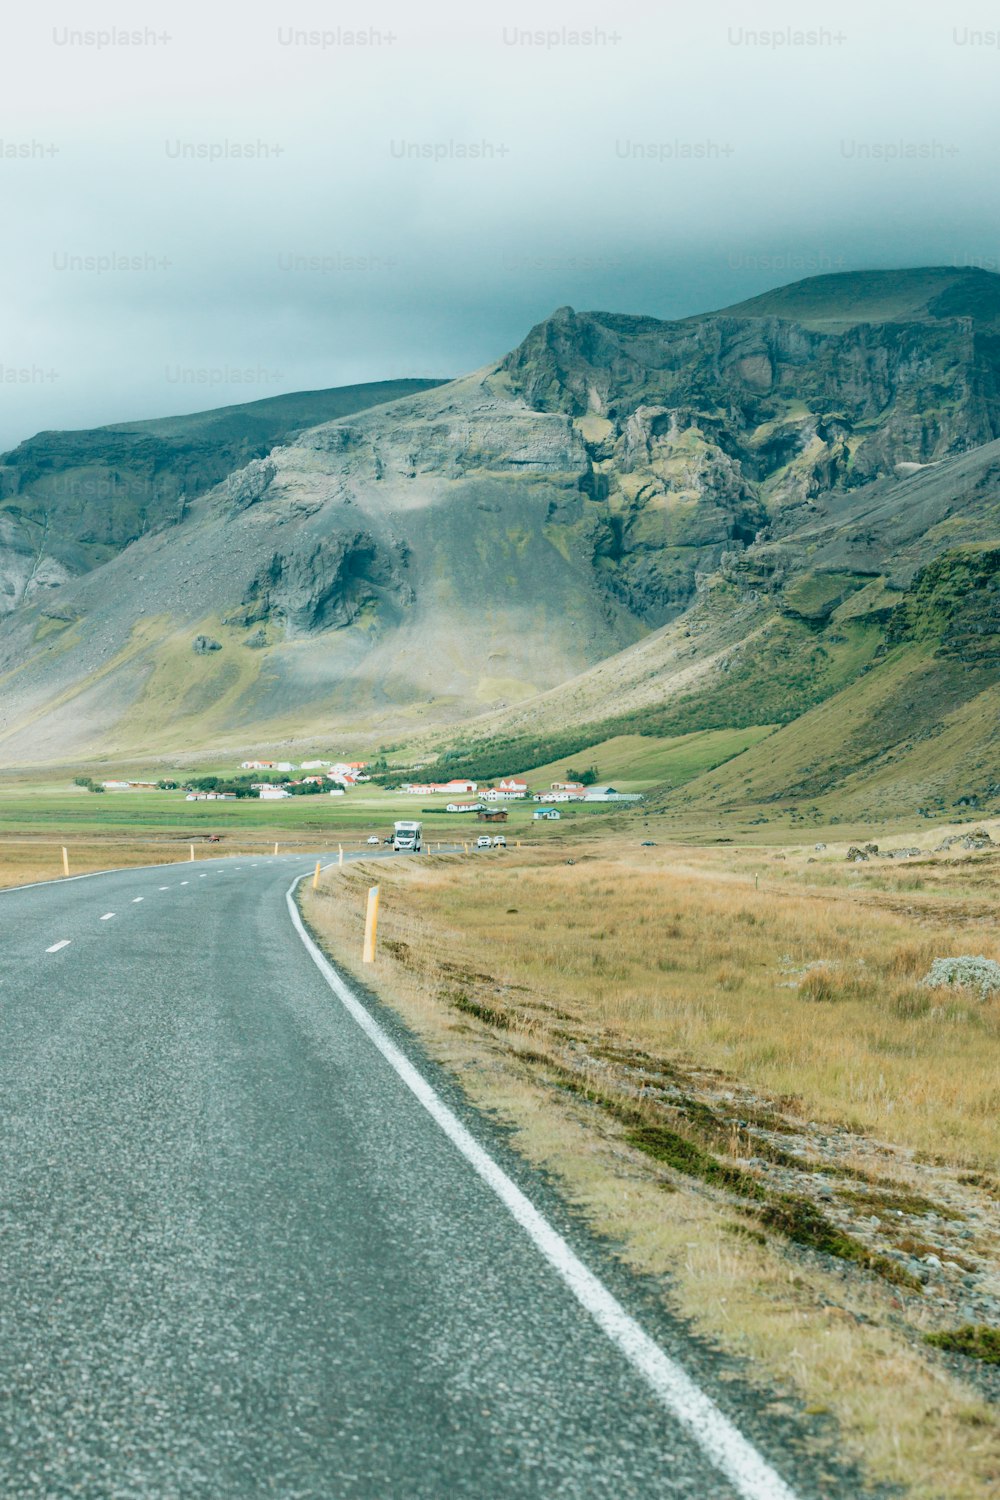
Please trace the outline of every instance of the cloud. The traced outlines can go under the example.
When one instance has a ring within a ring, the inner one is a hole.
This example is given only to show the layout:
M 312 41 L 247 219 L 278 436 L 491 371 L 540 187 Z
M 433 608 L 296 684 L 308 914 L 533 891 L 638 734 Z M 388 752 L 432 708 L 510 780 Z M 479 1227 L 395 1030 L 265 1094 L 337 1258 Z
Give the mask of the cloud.
M 485 11 L 440 4 L 336 10 L 306 2 L 291 19 L 263 4 L 211 11 L 185 0 L 160 21 L 121 8 L 87 21 L 66 5 L 4 20 L 4 55 L 10 58 L 0 170 L 4 204 L 0 446 L 43 427 L 84 426 L 197 406 L 172 371 L 261 367 L 263 390 L 214 389 L 219 404 L 257 394 L 413 374 L 453 375 L 499 356 L 558 304 L 680 317 L 819 270 L 925 263 L 991 263 L 999 227 L 990 148 L 998 51 L 968 18 L 953 21 L 928 4 L 878 9 L 855 2 L 820 20 L 784 5 L 750 19 L 746 7 L 717 3 L 656 13 L 643 2 L 583 10 L 558 2 Z

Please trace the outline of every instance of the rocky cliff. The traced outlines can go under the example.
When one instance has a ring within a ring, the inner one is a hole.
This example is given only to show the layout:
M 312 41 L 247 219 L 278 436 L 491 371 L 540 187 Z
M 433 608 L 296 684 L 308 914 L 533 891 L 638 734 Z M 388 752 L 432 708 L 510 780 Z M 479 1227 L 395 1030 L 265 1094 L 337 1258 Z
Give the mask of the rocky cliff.
M 416 379 L 285 395 L 192 415 L 77 431 L 40 433 L 0 458 L 0 613 L 8 612 L 23 600 L 101 564 L 141 536 L 183 520 L 190 502 L 231 474 L 308 427 L 434 386 L 437 382 Z

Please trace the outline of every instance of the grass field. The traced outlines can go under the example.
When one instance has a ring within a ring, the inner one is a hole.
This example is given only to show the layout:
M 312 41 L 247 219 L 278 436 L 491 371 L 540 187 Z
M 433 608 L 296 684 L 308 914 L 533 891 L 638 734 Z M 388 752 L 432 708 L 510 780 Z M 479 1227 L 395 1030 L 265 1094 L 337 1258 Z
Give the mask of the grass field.
M 702 731 L 677 737 L 661 738 L 633 735 L 622 735 L 598 743 L 567 758 L 530 769 L 531 783 L 543 788 L 553 781 L 565 779 L 568 767 L 580 770 L 596 765 L 601 783 L 612 783 L 622 791 L 645 791 L 656 785 L 676 787 L 740 754 L 770 735 L 770 726 L 756 726 L 747 729 Z
M 511 804 L 507 823 L 496 827 L 479 823 L 474 816 L 446 814 L 446 798 L 418 798 L 375 788 L 355 791 L 342 799 L 325 796 L 291 798 L 281 801 L 186 802 L 183 792 L 111 792 L 96 794 L 77 789 L 43 786 L 0 789 L 0 887 L 62 875 L 62 848 L 67 847 L 72 874 L 129 865 L 189 859 L 192 843 L 197 857 L 270 851 L 277 842 L 282 850 L 330 850 L 340 843 L 347 849 L 360 848 L 371 834 L 384 839 L 398 818 L 420 819 L 427 843 L 472 843 L 482 831 L 503 832 L 511 842 L 559 843 L 563 823 L 533 823 L 531 803 Z M 607 814 L 607 806 L 567 810 L 568 837 Z
M 381 887 L 380 959 L 360 976 L 398 1009 L 477 1101 L 511 1124 L 520 1150 L 561 1179 L 568 1194 L 640 1270 L 663 1276 L 664 1295 L 710 1337 L 786 1389 L 796 1402 L 836 1418 L 844 1445 L 875 1476 L 925 1500 L 966 1500 L 991 1495 L 1000 1466 L 1000 1426 L 973 1384 L 928 1348 L 924 1334 L 1000 1319 L 1000 1152 L 995 1123 L 1000 1096 L 1000 999 L 925 988 L 920 982 L 935 957 L 971 953 L 1000 959 L 993 918 L 1000 892 L 1000 853 L 930 855 L 912 863 L 846 864 L 841 846 L 817 858 L 808 848 L 648 848 L 613 836 L 554 847 L 331 872 L 303 909 L 335 958 L 358 973 L 365 890 L 374 877 Z
M 328 848 L 332 843 L 359 844 L 372 834 L 385 838 L 398 818 L 420 819 L 427 842 L 472 842 L 485 828 L 473 814 L 448 814 L 445 796 L 414 796 L 363 784 L 340 799 L 324 795 L 263 802 L 255 798 L 221 802 L 188 802 L 183 791 L 113 791 L 95 794 L 72 785 L 73 771 L 60 778 L 51 774 L 10 778 L 0 788 L 0 885 L 17 883 L 31 863 L 31 850 L 14 846 L 25 839 L 48 842 L 36 848 L 39 869 L 61 868 L 61 846 L 70 846 L 73 869 L 103 868 L 116 849 L 122 863 L 133 863 L 131 847 L 136 841 L 155 845 L 161 858 L 186 857 L 191 840 L 198 844 L 216 833 L 221 841 L 212 852 L 246 852 L 289 840 L 302 848 Z M 761 741 L 768 728 L 717 731 L 660 739 L 628 735 L 594 745 L 577 758 L 581 766 L 597 765 L 603 781 L 614 781 L 621 790 L 645 793 L 656 785 L 677 786 Z M 507 804 L 507 821 L 498 828 L 514 843 L 560 844 L 628 815 L 609 804 L 561 805 L 559 821 L 534 822 L 535 803 L 529 800 Z M 96 780 L 163 775 L 181 781 L 195 774 L 234 774 L 232 763 L 156 770 L 132 765 L 83 768 Z M 536 768 L 510 767 L 510 773 L 524 775 L 533 789 L 546 790 L 552 781 L 565 779 L 566 766 L 556 762 Z
M 374 785 L 360 786 L 340 799 L 324 795 L 263 802 L 256 798 L 222 802 L 187 802 L 183 792 L 113 791 L 95 794 L 73 786 L 71 774 L 64 779 L 18 779 L 0 787 L 0 836 L 53 834 L 61 841 L 112 835 L 134 838 L 200 839 L 217 832 L 226 844 L 235 839 L 292 837 L 314 841 L 362 839 L 373 833 L 386 836 L 396 818 L 420 818 L 428 838 L 454 841 L 473 840 L 482 830 L 474 815 L 447 814 L 447 796 L 424 797 L 388 791 Z M 656 784 L 676 785 L 760 740 L 767 729 L 717 731 L 665 740 L 626 736 L 594 746 L 583 754 L 583 765 L 597 762 L 603 779 L 620 781 L 623 790 L 644 792 Z M 533 823 L 534 803 L 529 800 L 507 805 L 506 832 L 522 839 L 557 840 L 567 824 L 573 836 L 595 818 L 606 818 L 613 809 L 602 805 L 563 805 L 559 823 Z M 526 775 L 532 788 L 547 789 L 551 781 L 565 779 L 565 766 L 555 764 L 539 768 L 511 767 L 511 774 Z M 233 774 L 231 766 L 200 767 L 197 773 Z M 103 769 L 95 778 L 130 773 Z

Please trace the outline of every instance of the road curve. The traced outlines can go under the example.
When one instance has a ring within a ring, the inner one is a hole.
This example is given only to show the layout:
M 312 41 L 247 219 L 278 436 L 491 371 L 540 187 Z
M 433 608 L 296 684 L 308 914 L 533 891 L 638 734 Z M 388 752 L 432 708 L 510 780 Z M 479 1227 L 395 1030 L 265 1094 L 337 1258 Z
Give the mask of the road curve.
M 317 1500 L 484 1500 L 504 1497 L 723 1500 L 791 1494 L 764 1463 L 724 1475 L 634 1362 L 589 1313 L 548 1257 L 336 996 L 290 920 L 284 893 L 312 861 L 294 856 L 174 864 L 0 893 L 0 1070 L 4 1105 L 0 1225 L 0 1492 L 9 1500 L 54 1495 L 148 1500 L 271 1497 Z

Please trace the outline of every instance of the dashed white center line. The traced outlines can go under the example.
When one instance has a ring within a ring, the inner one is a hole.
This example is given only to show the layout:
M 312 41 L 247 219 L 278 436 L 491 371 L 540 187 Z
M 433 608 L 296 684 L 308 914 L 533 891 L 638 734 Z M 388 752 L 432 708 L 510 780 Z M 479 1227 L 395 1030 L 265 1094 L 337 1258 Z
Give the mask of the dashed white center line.
M 110 912 L 103 915 L 100 919 L 102 921 L 106 921 L 114 918 L 115 914 L 116 913 Z
M 180 882 L 181 885 L 184 886 L 189 884 L 189 881 L 185 880 Z
M 132 904 L 136 904 L 141 902 L 145 899 L 141 896 L 139 897 L 133 898 Z
M 159 888 L 160 891 L 164 891 L 169 889 L 171 887 L 167 886 L 163 886 Z
M 48 953 L 54 953 L 62 949 L 70 944 L 71 940 L 61 940 L 52 945 L 45 950 Z
M 207 874 L 203 873 L 199 875 L 199 878 L 207 878 Z

